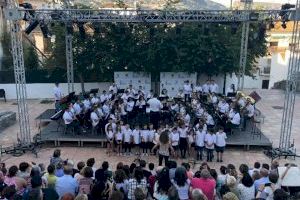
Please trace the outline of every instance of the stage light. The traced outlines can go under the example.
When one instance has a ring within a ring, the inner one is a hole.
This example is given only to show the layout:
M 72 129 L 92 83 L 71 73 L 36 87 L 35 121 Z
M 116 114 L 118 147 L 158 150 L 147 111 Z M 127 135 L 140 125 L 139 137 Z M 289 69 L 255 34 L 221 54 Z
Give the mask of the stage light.
M 28 3 L 23 3 L 19 4 L 19 6 L 25 8 L 23 9 L 28 9 L 30 10 L 25 12 L 23 20 L 26 21 L 28 21 L 30 18 L 28 15 L 34 16 L 35 15 L 35 11 L 33 9 L 32 4 Z
M 34 22 L 33 20 L 25 30 L 25 32 L 28 36 L 39 24 L 39 21 L 38 20 L 34 20 Z
M 286 22 L 284 20 L 281 25 L 283 29 L 286 29 L 287 27 Z
M 48 27 L 46 26 L 48 25 L 43 22 L 40 23 L 40 28 L 45 39 L 46 38 L 51 37 L 52 34 L 50 33 Z
M 85 32 L 84 23 L 80 22 L 78 23 L 77 24 L 79 30 L 80 36 L 82 39 L 85 39 Z

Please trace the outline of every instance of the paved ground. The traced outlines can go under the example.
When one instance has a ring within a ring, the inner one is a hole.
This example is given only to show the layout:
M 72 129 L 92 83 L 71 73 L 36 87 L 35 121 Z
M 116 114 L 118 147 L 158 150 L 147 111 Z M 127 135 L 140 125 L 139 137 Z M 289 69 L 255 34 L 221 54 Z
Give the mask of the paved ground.
M 260 90 L 259 93 L 262 97 L 261 102 L 257 103 L 257 107 L 263 112 L 266 117 L 264 123 L 262 126 L 262 130 L 270 139 L 276 148 L 278 146 L 281 124 L 282 110 L 273 108 L 272 106 L 283 106 L 284 98 L 284 92 L 277 90 Z M 96 166 L 98 167 L 102 161 L 106 160 L 110 162 L 113 169 L 117 162 L 121 161 L 128 164 L 134 160 L 134 156 L 131 157 L 107 156 L 104 149 L 93 147 L 86 147 L 82 148 L 74 147 L 62 147 L 62 157 L 72 159 L 76 163 L 81 160 L 86 160 L 91 157 L 96 158 Z M 241 149 L 234 148 L 226 150 L 224 159 L 226 164 L 231 163 L 238 165 L 242 163 L 252 164 L 257 161 L 269 163 L 270 159 L 265 156 L 260 149 L 245 151 Z M 39 163 L 44 161 L 47 165 L 54 149 L 51 147 L 45 147 L 39 151 L 37 159 L 33 154 L 27 153 L 20 157 L 14 157 L 10 155 L 3 155 L 1 159 L 9 165 L 18 163 L 25 160 L 29 162 L 32 161 Z M 30 100 L 28 102 L 30 118 L 30 126 L 32 135 L 38 133 L 38 128 L 34 119 L 41 113 L 48 108 L 52 108 L 53 104 L 40 104 L 40 100 Z M 0 135 L 0 144 L 4 146 L 9 146 L 15 143 L 19 129 L 18 122 L 16 124 L 4 130 Z M 300 123 L 300 112 L 296 111 L 300 109 L 300 95 L 298 95 L 296 99 L 292 138 L 294 138 L 296 147 L 300 148 Z M 14 104 L 14 101 L 10 101 L 6 103 L 0 101 L 0 111 L 17 111 L 17 105 Z M 157 163 L 157 158 L 151 156 L 143 158 L 149 161 Z M 221 164 L 213 162 L 211 165 L 218 168 Z M 300 159 L 296 159 L 296 163 L 300 165 Z M 288 161 L 283 160 L 280 162 L 284 163 Z

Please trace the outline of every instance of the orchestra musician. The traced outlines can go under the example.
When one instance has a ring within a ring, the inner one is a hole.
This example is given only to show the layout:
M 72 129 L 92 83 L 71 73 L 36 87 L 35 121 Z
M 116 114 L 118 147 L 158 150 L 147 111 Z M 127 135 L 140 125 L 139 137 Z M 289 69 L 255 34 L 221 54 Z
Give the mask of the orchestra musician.
M 55 86 L 53 90 L 54 91 L 55 107 L 55 112 L 57 112 L 61 109 L 60 106 L 60 101 L 62 98 L 62 92 L 59 86 L 59 83 L 55 83 Z
M 68 107 L 65 111 L 63 115 L 64 124 L 67 126 L 67 131 L 69 128 L 73 128 L 74 132 L 75 134 L 75 131 L 78 135 L 80 133 L 79 130 L 79 123 L 75 115 L 73 110 L 73 106 L 71 102 L 68 106 Z
M 233 84 L 231 84 L 229 88 L 227 90 L 227 95 L 228 97 L 228 93 L 236 93 L 235 85 Z
M 100 118 L 97 113 L 97 109 L 98 109 L 95 105 L 93 109 L 93 110 L 90 115 L 90 119 L 92 124 L 92 127 L 97 130 L 98 133 L 99 126 Z
M 229 118 L 226 125 L 226 130 L 228 130 L 224 132 L 228 132 L 230 133 L 233 128 L 238 128 L 240 124 L 241 118 L 240 113 L 239 113 L 237 108 L 235 107 L 234 106 L 230 112 L 229 117 Z
M 118 88 L 116 84 L 117 83 L 113 83 L 109 88 L 109 91 L 112 91 L 113 94 L 117 94 L 118 90 Z
M 189 102 L 191 96 L 192 90 L 191 84 L 190 84 L 189 80 L 186 80 L 183 87 L 184 99 L 185 102 Z
M 223 97 L 218 104 L 218 111 L 222 114 L 227 114 L 229 111 L 229 105 Z
M 157 95 L 158 94 L 154 94 L 152 98 L 147 101 L 147 104 L 149 104 L 150 114 L 150 122 L 153 124 L 154 128 L 154 129 L 158 129 L 160 118 L 160 111 L 162 108 L 163 107 L 160 101 L 158 100 Z
M 219 87 L 217 83 L 216 84 L 214 80 L 211 80 L 209 87 L 210 94 L 211 93 L 213 93 L 218 94 L 219 92 Z
M 204 83 L 202 87 L 202 91 L 204 94 L 208 94 L 210 91 L 210 82 L 208 79 L 205 84 Z
M 248 121 L 254 117 L 255 109 L 253 105 L 251 104 L 251 100 L 250 98 L 246 98 L 246 104 L 244 109 L 241 109 L 244 111 L 243 115 L 244 119 L 243 126 L 243 130 L 246 130 L 247 121 Z

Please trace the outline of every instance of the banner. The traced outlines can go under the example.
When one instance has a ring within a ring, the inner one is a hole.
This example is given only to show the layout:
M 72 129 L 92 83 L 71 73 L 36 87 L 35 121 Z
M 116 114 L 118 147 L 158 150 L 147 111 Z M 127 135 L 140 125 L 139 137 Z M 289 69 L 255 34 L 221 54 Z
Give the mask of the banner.
M 190 83 L 195 85 L 196 83 L 197 77 L 197 73 L 193 73 L 177 72 L 161 72 L 160 75 L 160 94 L 163 89 L 166 89 L 169 97 L 173 97 L 177 95 L 178 91 L 181 89 L 183 89 L 184 83 L 188 79 Z
M 147 93 L 150 91 L 151 87 L 151 75 L 150 73 L 142 72 L 114 72 L 114 81 L 117 85 L 119 89 L 125 89 L 131 84 L 135 90 L 139 90 L 139 86 L 142 86 L 143 90 Z

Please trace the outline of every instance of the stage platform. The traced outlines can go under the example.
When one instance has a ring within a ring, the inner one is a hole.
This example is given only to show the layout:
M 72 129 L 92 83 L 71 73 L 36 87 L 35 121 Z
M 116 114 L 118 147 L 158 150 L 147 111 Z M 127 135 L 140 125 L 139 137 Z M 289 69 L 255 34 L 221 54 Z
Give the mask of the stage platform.
M 51 122 L 52 120 L 50 119 L 52 115 L 53 116 L 55 113 L 55 109 L 48 109 L 46 110 L 38 116 L 35 118 L 36 122 Z
M 56 121 L 52 121 L 41 130 L 41 141 L 48 143 L 54 143 L 55 146 L 63 145 L 63 143 L 74 144 L 80 147 L 88 144 L 92 144 L 101 147 L 105 147 L 106 139 L 104 135 L 93 135 L 88 131 L 80 135 L 64 134 L 64 125 L 62 122 L 60 125 Z M 235 132 L 231 135 L 228 135 L 227 146 L 233 146 L 242 147 L 248 150 L 252 147 L 257 147 L 268 148 L 272 147 L 272 144 L 268 138 L 261 132 L 261 137 L 258 135 L 252 135 L 250 126 L 247 131 L 242 131 L 238 129 L 233 131 Z

